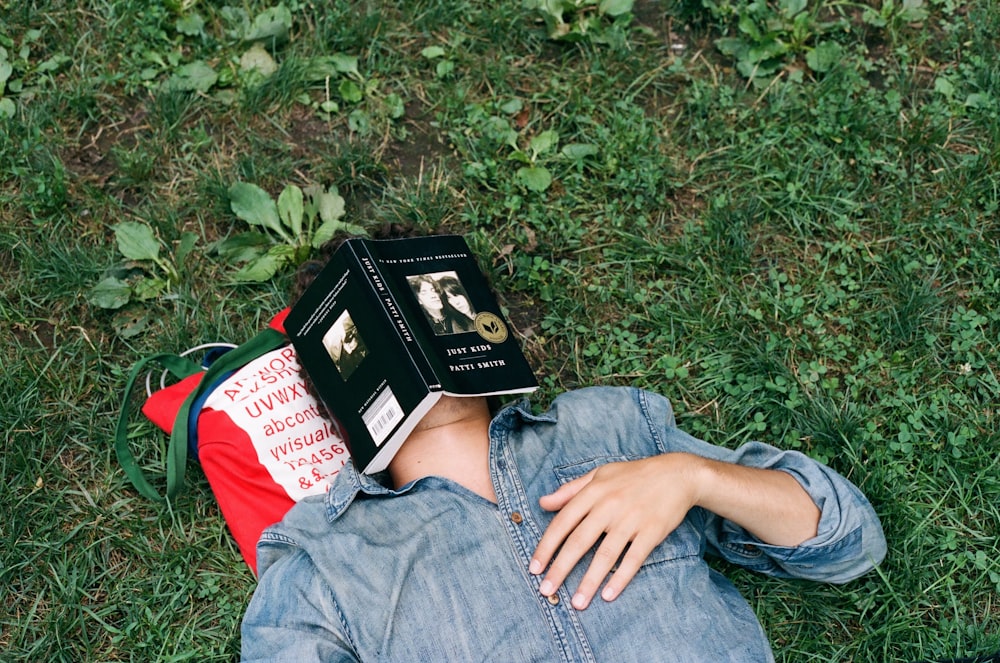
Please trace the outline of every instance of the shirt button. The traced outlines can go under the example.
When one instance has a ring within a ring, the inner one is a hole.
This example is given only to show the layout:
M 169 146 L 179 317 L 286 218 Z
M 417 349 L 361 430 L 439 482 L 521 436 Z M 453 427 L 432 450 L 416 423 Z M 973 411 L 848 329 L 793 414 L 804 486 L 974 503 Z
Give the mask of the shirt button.
M 558 595 L 554 594 L 549 596 L 548 595 L 547 599 L 550 604 L 554 606 L 559 604 L 559 599 Z
M 519 512 L 515 511 L 510 514 L 510 520 L 515 524 L 520 524 L 524 521 L 522 516 Z

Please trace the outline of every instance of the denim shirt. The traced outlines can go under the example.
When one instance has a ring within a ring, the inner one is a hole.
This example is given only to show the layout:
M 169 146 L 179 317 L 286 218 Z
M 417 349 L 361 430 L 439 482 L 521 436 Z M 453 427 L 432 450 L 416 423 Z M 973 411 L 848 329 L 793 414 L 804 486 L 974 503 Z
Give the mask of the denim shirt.
M 431 476 L 394 491 L 347 465 L 326 495 L 308 498 L 295 506 L 282 522 L 264 532 L 258 544 L 259 583 L 242 624 L 242 654 L 245 661 L 380 661 L 387 662 L 490 661 L 551 663 L 557 661 L 652 661 L 761 663 L 774 660 L 767 639 L 752 610 L 731 583 L 704 562 L 706 551 L 767 575 L 842 583 L 868 571 L 885 556 L 885 540 L 876 514 L 859 490 L 837 473 L 803 455 L 754 442 L 733 450 L 712 446 L 677 429 L 669 402 L 656 394 L 630 388 L 588 388 L 559 396 L 548 413 L 534 417 L 524 403 L 503 409 L 490 426 L 490 470 L 497 500 L 495 504 L 450 481 Z M 543 597 L 538 590 L 542 577 L 528 574 L 529 559 L 553 514 L 540 509 L 538 499 L 601 464 L 676 451 L 690 452 L 713 459 L 786 471 L 798 480 L 822 511 L 817 537 L 792 548 L 764 544 L 738 526 L 698 507 L 692 509 L 679 527 L 652 552 L 634 579 L 613 603 L 596 598 L 586 610 L 572 609 L 571 598 L 591 560 L 584 558 L 553 598 Z

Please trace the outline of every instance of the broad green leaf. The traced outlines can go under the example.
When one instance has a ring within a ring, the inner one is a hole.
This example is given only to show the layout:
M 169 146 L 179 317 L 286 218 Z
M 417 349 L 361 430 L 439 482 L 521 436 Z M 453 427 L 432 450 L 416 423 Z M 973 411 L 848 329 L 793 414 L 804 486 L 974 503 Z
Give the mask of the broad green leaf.
M 158 297 L 167 287 L 167 281 L 159 278 L 151 277 L 146 277 L 140 279 L 133 284 L 132 289 L 137 300 L 142 301 L 147 301 Z
M 48 73 L 54 72 L 64 66 L 73 60 L 68 56 L 61 54 L 56 54 L 38 65 L 37 72 Z
M 348 117 L 348 127 L 350 131 L 358 133 L 362 135 L 369 135 L 371 128 L 371 123 L 369 115 L 364 111 L 359 108 L 351 112 Z
M 138 312 L 125 310 L 118 313 L 115 317 L 113 323 L 114 329 L 119 336 L 125 339 L 131 338 L 136 336 L 143 332 L 147 327 L 151 316 L 145 312 Z
M 435 68 L 435 73 L 438 78 L 443 78 L 450 74 L 454 71 L 455 65 L 453 60 L 447 59 L 449 60 L 443 60 L 438 62 Z
M 934 90 L 949 99 L 953 98 L 955 91 L 955 86 L 949 79 L 943 76 L 938 76 L 934 82 Z
M 182 267 L 188 255 L 190 254 L 198 240 L 198 234 L 191 232 L 184 232 L 182 235 L 175 253 L 175 261 L 179 270 Z
M 789 18 L 794 17 L 807 8 L 807 0 L 780 0 L 779 5 L 782 12 Z
M 563 155 L 575 161 L 581 160 L 587 157 L 596 155 L 599 151 L 596 145 L 590 144 L 572 143 L 564 146 L 561 151 Z
M 284 267 L 293 262 L 295 255 L 295 248 L 288 245 L 275 245 L 265 254 L 252 261 L 236 272 L 234 277 L 237 281 L 246 282 L 261 282 L 270 279 Z
M 924 0 L 903 0 L 898 17 L 905 22 L 922 22 L 929 16 L 927 8 L 926 10 Z
M 251 183 L 238 182 L 230 187 L 229 194 L 231 209 L 237 216 L 251 225 L 258 226 L 274 231 L 280 235 L 285 236 L 279 217 L 276 204 L 264 190 Z
M 273 43 L 283 43 L 287 41 L 292 23 L 292 16 L 290 10 L 282 4 L 268 9 L 255 17 L 249 31 L 244 37 L 244 41 L 265 41 Z
M 311 243 L 312 248 L 319 248 L 324 243 L 328 241 L 339 231 L 352 235 L 366 235 L 365 230 L 361 226 L 341 221 L 338 219 L 333 219 L 321 224 L 314 234 Z
M 747 59 L 754 63 L 762 62 L 786 54 L 789 48 L 787 44 L 775 38 L 768 38 L 763 41 L 751 47 L 747 52 Z
M 303 79 L 311 81 L 321 81 L 328 78 L 336 77 L 340 74 L 349 74 L 361 79 L 357 64 L 357 57 L 340 54 L 311 58 L 306 61 L 303 73 Z
M 752 42 L 760 42 L 764 37 L 753 18 L 748 13 L 744 13 L 740 17 L 737 24 L 740 31 L 749 36 Z
M 599 6 L 599 13 L 610 16 L 618 16 L 632 11 L 633 5 L 633 0 L 602 0 Z
M 806 58 L 807 65 L 814 71 L 819 72 L 827 72 L 834 68 L 842 59 L 842 49 L 838 43 L 830 41 L 824 41 L 816 45 L 816 47 L 807 53 Z
M 544 167 L 537 166 L 533 167 L 523 167 L 518 170 L 516 175 L 519 182 L 532 191 L 540 192 L 544 191 L 550 186 L 552 179 L 550 172 Z
M 240 58 L 240 67 L 241 71 L 248 72 L 253 71 L 258 73 L 265 77 L 272 75 L 278 67 L 275 61 L 268 51 L 259 43 L 254 43 Z
M 520 112 L 523 108 L 523 104 L 521 100 L 516 98 L 507 101 L 500 105 L 499 109 L 504 113 L 508 115 L 513 115 Z
M 357 56 L 352 56 L 340 53 L 335 53 L 327 57 L 338 72 L 342 73 L 351 74 L 360 78 L 360 73 L 358 67 L 358 60 Z
M 530 142 L 529 146 L 535 157 L 545 153 L 554 148 L 558 143 L 559 137 L 557 132 L 553 130 L 546 130 L 533 137 Z
M 405 105 L 401 97 L 395 93 L 390 93 L 384 97 L 384 104 L 391 119 L 398 119 L 405 114 Z
M 982 93 L 970 93 L 967 97 L 964 105 L 968 107 L 977 108 L 987 108 L 991 106 L 990 96 Z
M 201 36 L 204 32 L 205 21 L 198 13 L 192 13 L 178 18 L 175 23 L 175 27 L 179 33 L 189 36 Z
M 335 187 L 331 187 L 330 191 L 318 194 L 315 201 L 320 219 L 325 223 L 333 222 L 338 220 L 345 214 L 345 201 L 343 197 L 339 195 Z
M 13 68 L 11 64 L 5 60 L 0 59 L 0 94 L 2 94 L 6 83 L 13 73 Z
M 256 258 L 248 263 L 236 272 L 233 277 L 237 282 L 263 282 L 272 278 L 281 268 L 285 263 L 284 259 L 271 254 L 265 254 Z
M 421 56 L 427 59 L 433 59 L 442 57 L 446 54 L 445 49 L 439 46 L 428 46 L 421 51 Z
M 507 145 L 514 149 L 518 149 L 518 133 L 511 126 L 509 121 L 505 118 L 497 116 L 490 116 L 483 125 L 483 131 L 486 137 Z
M 867 24 L 880 28 L 886 26 L 888 22 L 886 18 L 878 12 L 871 8 L 865 8 L 862 14 L 862 21 Z
M 220 257 L 227 262 L 234 264 L 247 262 L 258 257 L 266 251 L 272 244 L 271 238 L 266 234 L 258 232 L 247 232 L 232 236 L 217 243 L 214 248 Z
M 88 298 L 89 303 L 100 308 L 113 310 L 120 308 L 129 302 L 131 295 L 131 288 L 126 282 L 114 277 L 107 277 L 97 284 L 92 290 Z
M 755 79 L 765 78 L 771 75 L 781 67 L 781 63 L 775 59 L 768 62 L 761 62 L 748 59 L 743 59 L 737 62 L 737 70 L 743 75 L 748 78 Z
M 533 163 L 531 158 L 528 154 L 521 150 L 516 150 L 512 152 L 508 158 L 511 160 L 519 161 L 519 162 L 530 165 Z
M 123 222 L 115 226 L 115 233 L 119 251 L 127 258 L 131 260 L 155 260 L 159 257 L 160 244 L 154 235 L 153 230 L 145 224 L 134 222 Z
M 351 103 L 357 103 L 361 101 L 363 97 L 363 90 L 358 84 L 353 81 L 348 79 L 343 79 L 338 86 L 338 92 L 343 99 Z
M 11 118 L 16 114 L 16 107 L 13 101 L 8 98 L 0 98 L 0 119 Z
M 203 61 L 196 61 L 179 67 L 167 82 L 167 87 L 172 90 L 181 91 L 195 91 L 205 93 L 217 82 L 218 76 L 214 70 Z
M 303 203 L 303 191 L 295 184 L 286 186 L 279 196 L 277 203 L 279 217 L 287 228 L 291 230 L 293 238 L 297 239 L 301 236 L 303 215 L 304 210 Z
M 715 41 L 715 45 L 723 54 L 731 56 L 739 60 L 743 58 L 749 48 L 747 44 L 743 39 L 737 38 L 721 38 Z

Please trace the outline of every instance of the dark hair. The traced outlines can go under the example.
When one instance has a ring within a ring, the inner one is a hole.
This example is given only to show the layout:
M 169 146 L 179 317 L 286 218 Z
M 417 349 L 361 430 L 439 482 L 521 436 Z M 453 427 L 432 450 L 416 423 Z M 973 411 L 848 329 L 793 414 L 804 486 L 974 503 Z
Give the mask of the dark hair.
M 423 275 L 408 276 L 407 280 L 415 296 L 419 296 L 420 290 L 423 285 L 426 284 L 430 285 L 439 296 L 443 296 L 443 291 L 438 282 L 427 274 L 421 274 Z
M 353 237 L 361 236 L 340 231 L 329 240 L 320 246 L 317 257 L 303 262 L 296 271 L 290 290 L 289 304 L 293 305 L 299 299 L 344 241 Z M 419 236 L 423 234 L 417 231 L 411 224 L 395 223 L 387 223 L 370 228 L 368 236 L 372 239 L 389 239 Z
M 451 276 L 442 276 L 437 282 L 440 290 L 446 294 L 453 292 L 465 296 L 465 292 L 464 288 L 459 280 Z

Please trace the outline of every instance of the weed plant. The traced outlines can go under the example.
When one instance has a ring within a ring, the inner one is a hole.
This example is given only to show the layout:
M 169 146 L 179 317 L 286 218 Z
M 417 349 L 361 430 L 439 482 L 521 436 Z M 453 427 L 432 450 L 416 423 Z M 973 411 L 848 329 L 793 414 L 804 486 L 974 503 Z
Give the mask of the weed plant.
M 560 390 L 594 384 L 638 384 L 670 396 L 684 428 L 717 444 L 736 445 L 754 438 L 802 451 L 845 473 L 869 495 L 884 522 L 890 553 L 875 573 L 840 587 L 774 580 L 726 567 L 763 622 L 779 661 L 909 662 L 982 655 L 1000 650 L 1000 381 L 1000 45 L 1000 9 L 995 0 L 940 0 L 870 3 L 719 0 L 643 1 L 575 42 L 550 40 L 543 16 L 519 2 L 312 3 L 38 1 L 0 4 L 0 316 L 3 328 L 0 410 L 5 445 L 0 460 L 0 650 L 5 661 L 231 661 L 238 657 L 240 618 L 254 586 L 200 473 L 190 471 L 187 491 L 166 507 L 148 503 L 133 491 L 110 451 L 126 373 L 140 357 L 209 341 L 246 339 L 284 305 L 288 269 L 262 283 L 237 283 L 240 256 L 219 247 L 248 228 L 231 210 L 228 190 L 246 181 L 276 197 L 287 185 L 335 187 L 346 201 L 345 221 L 370 227 L 399 221 L 466 234 L 501 292 L 543 384 L 541 404 Z M 148 227 L 171 271 L 121 254 L 115 228 Z M 163 436 L 137 420 L 129 432 L 148 472 L 161 476 Z M 108 276 L 133 285 L 132 297 L 117 307 L 93 293 Z M 159 279 L 156 288 L 134 289 L 140 278 Z

